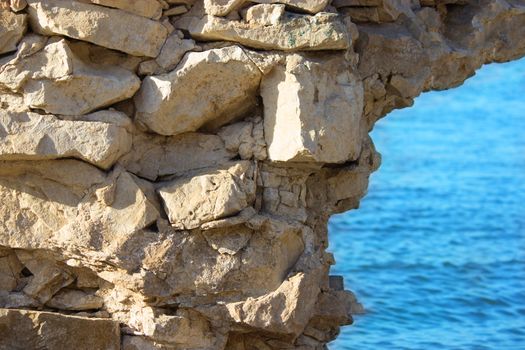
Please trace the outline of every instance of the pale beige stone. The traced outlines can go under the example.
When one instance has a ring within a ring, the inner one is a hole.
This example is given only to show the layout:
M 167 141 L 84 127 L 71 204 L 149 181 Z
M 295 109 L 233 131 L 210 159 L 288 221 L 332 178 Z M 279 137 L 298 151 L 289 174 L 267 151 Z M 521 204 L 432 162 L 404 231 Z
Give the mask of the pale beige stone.
M 74 277 L 66 270 L 56 265 L 53 261 L 40 259 L 35 259 L 32 255 L 19 250 L 17 253 L 18 257 L 29 271 L 33 274 L 30 279 L 28 284 L 24 287 L 23 292 L 28 295 L 34 298 L 43 304 L 47 302 L 61 289 L 69 285 L 74 281 Z
M 320 13 L 314 16 L 302 15 L 285 17 L 279 23 L 272 25 L 265 25 L 259 22 L 232 21 L 224 18 L 207 15 L 201 18 L 193 17 L 187 20 L 187 28 L 194 39 L 205 41 L 217 40 L 236 42 L 248 47 L 259 49 L 292 51 L 297 50 L 346 50 L 352 43 L 352 39 L 349 35 L 346 27 L 336 14 L 326 13 Z
M 362 129 L 361 122 L 363 107 L 363 86 L 357 76 L 349 71 L 348 64 L 343 57 L 339 56 L 324 60 L 314 60 L 298 55 L 292 55 L 287 58 L 286 65 L 277 65 L 270 74 L 264 77 L 261 86 L 264 108 L 264 132 L 270 159 L 276 161 L 309 161 L 329 163 L 340 163 L 357 159 L 360 153 Z
M 44 109 L 47 113 L 70 115 L 78 115 L 87 113 L 95 109 L 103 107 L 131 97 L 139 89 L 140 81 L 135 74 L 125 69 L 117 67 L 91 65 L 83 62 L 74 55 L 64 39 L 51 40 L 43 49 L 33 54 L 26 55 L 28 45 L 22 45 L 17 55 L 0 67 L 0 86 L 4 86 L 12 91 L 22 93 L 26 105 L 32 108 Z
M 103 299 L 93 294 L 89 294 L 83 291 L 79 290 L 68 289 L 64 289 L 59 292 L 52 297 L 46 304 L 48 307 L 61 310 L 76 311 L 99 309 L 103 306 Z
M 152 308 L 145 308 L 141 310 L 141 317 L 142 327 L 145 335 L 156 340 L 157 342 L 169 345 L 176 345 L 181 348 L 192 349 L 203 349 L 212 348 L 214 341 L 210 330 L 210 326 L 206 320 L 201 317 L 195 312 L 182 309 L 179 309 L 175 315 L 171 316 L 162 314 L 157 314 Z
M 248 161 L 241 161 L 210 172 L 205 171 L 200 174 L 177 179 L 159 188 L 159 193 L 163 200 L 171 223 L 176 229 L 190 229 L 195 228 L 206 222 L 233 215 L 247 207 L 253 202 L 255 193 L 255 184 L 253 180 L 253 171 Z
M 23 266 L 18 259 L 14 251 L 10 249 L 4 249 L 0 248 L 0 291 L 5 291 L 10 292 L 14 290 L 17 286 L 21 279 L 21 273 Z
M 26 31 L 27 25 L 27 19 L 25 14 L 16 14 L 12 12 L 7 8 L 0 4 L 0 54 L 2 54 L 16 50 L 18 42 L 21 40 Z
M 170 137 L 159 136 L 150 134 L 139 133 L 134 135 L 132 150 L 119 161 L 127 170 L 142 177 L 153 181 L 160 177 L 164 177 L 170 175 L 183 175 L 188 172 L 209 167 L 216 167 L 234 158 L 236 154 L 233 150 L 227 149 L 220 137 L 216 135 L 197 133 L 186 133 Z
M 311 13 L 316 13 L 321 11 L 329 4 L 330 0 L 253 0 L 253 2 L 264 4 L 273 4 L 278 3 L 287 5 L 291 8 Z M 245 0 L 204 0 L 204 6 L 208 14 L 218 16 L 225 16 L 234 10 L 242 6 L 249 1 Z
M 98 319 L 69 316 L 48 312 L 0 309 L 0 349 L 37 349 L 43 347 L 50 350 L 64 350 L 65 344 L 72 349 L 85 350 L 101 349 L 108 350 L 120 350 L 120 335 L 118 323 L 107 319 Z
M 229 121 L 243 114 L 255 104 L 255 97 L 261 76 L 261 72 L 239 46 L 230 46 L 224 48 L 205 51 L 188 53 L 176 69 L 168 74 L 164 75 L 146 77 L 134 100 L 137 107 L 136 120 L 155 132 L 162 135 L 176 135 L 184 132 L 195 131 L 210 122 L 220 120 Z
M 223 127 L 218 133 L 218 134 L 224 142 L 226 149 L 231 152 L 238 153 L 241 159 L 250 159 L 254 158 L 258 160 L 265 160 L 267 157 L 266 142 L 264 138 L 264 130 L 262 118 L 257 118 L 253 120 L 236 123 Z
M 75 121 L 61 120 L 52 115 L 42 115 L 30 112 L 14 113 L 0 111 L 0 160 L 41 160 L 73 157 L 84 160 L 105 169 L 111 167 L 120 157 L 131 149 L 132 139 L 130 131 L 120 125 L 111 123 L 112 114 L 119 114 L 119 112 L 97 112 L 96 115 L 107 114 L 106 121 L 90 121 L 90 115 L 86 116 L 85 121 L 79 120 Z M 114 117 L 116 122 L 119 117 Z
M 125 52 L 132 55 L 154 57 L 158 55 L 163 44 L 167 37 L 168 31 L 161 23 L 123 11 L 74 1 L 60 0 L 48 0 L 44 1 L 34 0 L 28 0 L 29 7 L 28 11 L 31 25 L 34 31 L 46 35 L 64 35 L 72 38 L 86 41 L 109 48 Z
M 244 16 L 245 20 L 250 23 L 259 24 L 264 26 L 277 25 L 281 22 L 285 13 L 285 5 L 274 5 L 260 4 L 248 8 Z
M 319 292 L 319 287 L 312 283 L 315 276 L 310 276 L 301 272 L 291 277 L 287 280 L 275 291 L 266 295 L 256 298 L 250 298 L 243 302 L 233 303 L 226 305 L 230 315 L 236 322 L 246 324 L 252 327 L 266 331 L 284 334 L 291 334 L 298 335 L 303 331 L 315 306 L 315 301 Z
M 378 23 L 395 21 L 402 14 L 409 16 L 415 15 L 412 11 L 413 4 L 413 0 L 336 0 L 332 3 L 336 8 L 340 9 L 342 13 L 351 17 L 354 22 L 374 22 Z
M 140 16 L 156 19 L 160 18 L 162 14 L 162 6 L 160 2 L 156 0 L 82 0 L 82 2 L 90 2 L 94 4 L 120 9 Z
M 189 11 L 185 8 L 187 7 L 182 5 L 180 6 L 176 6 L 169 9 L 163 12 L 163 15 L 166 16 L 175 16 L 183 14 Z
M 184 39 L 183 35 L 180 31 L 176 31 L 168 37 L 158 56 L 155 60 L 161 68 L 162 67 L 165 71 L 171 71 L 179 64 L 183 57 L 186 52 L 191 51 L 198 48 L 197 47 L 194 41 L 190 39 Z
M 13 11 L 17 12 L 21 11 L 25 9 L 27 5 L 27 1 L 25 0 L 10 0 L 10 7 Z

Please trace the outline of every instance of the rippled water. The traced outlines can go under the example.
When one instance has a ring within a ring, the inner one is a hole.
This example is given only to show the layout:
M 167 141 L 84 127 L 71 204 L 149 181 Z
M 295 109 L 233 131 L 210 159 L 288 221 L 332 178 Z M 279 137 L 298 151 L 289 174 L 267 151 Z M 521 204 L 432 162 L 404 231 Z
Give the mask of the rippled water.
M 329 345 L 331 350 L 354 349 L 364 350 L 371 349 L 482 349 L 513 350 L 525 349 L 525 59 L 514 63 L 486 66 L 464 85 L 454 90 L 424 94 L 417 99 L 414 107 L 395 112 L 377 124 L 372 136 L 383 157 L 382 168 L 372 176 L 368 196 L 361 202 L 361 208 L 332 218 L 330 224 L 330 249 L 335 255 L 337 263 L 331 273 L 344 275 L 347 289 L 353 290 L 367 309 L 366 315 L 356 317 L 354 326 L 344 328 L 338 340 Z

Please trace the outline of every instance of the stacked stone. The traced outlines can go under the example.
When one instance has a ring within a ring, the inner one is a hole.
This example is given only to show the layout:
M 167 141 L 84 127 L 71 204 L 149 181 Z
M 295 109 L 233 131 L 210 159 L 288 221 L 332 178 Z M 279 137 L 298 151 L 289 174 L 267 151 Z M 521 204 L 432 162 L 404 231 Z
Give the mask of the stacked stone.
M 0 5 L 0 335 L 0 349 L 233 349 L 323 349 L 362 307 L 329 270 L 334 260 L 328 248 L 326 225 L 331 214 L 357 207 L 367 188 L 369 174 L 379 166 L 379 157 L 368 135 L 375 122 L 395 108 L 408 107 L 420 92 L 457 86 L 484 63 L 514 59 L 525 54 L 525 3 L 519 0 L 435 1 L 401 0 L 77 0 L 1 0 Z

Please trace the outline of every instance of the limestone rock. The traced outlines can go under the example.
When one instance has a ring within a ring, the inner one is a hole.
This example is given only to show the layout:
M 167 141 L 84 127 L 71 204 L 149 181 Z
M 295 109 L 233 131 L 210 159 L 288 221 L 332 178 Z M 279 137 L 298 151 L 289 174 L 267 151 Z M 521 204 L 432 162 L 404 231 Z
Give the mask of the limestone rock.
M 322 350 L 362 307 L 339 279 L 328 275 L 335 258 L 328 252 L 327 220 L 331 214 L 356 208 L 381 160 L 368 134 L 376 121 L 394 109 L 409 106 L 420 92 L 458 86 L 484 63 L 508 61 L 525 55 L 525 7 L 517 0 L 204 0 L 27 0 L 2 0 L 0 10 L 0 307 L 14 310 L 0 310 L 0 349 L 237 350 Z M 53 309 L 54 314 L 26 310 Z M 29 17 L 30 29 L 25 28 L 24 16 Z
M 296 50 L 345 50 L 351 45 L 352 41 L 345 26 L 336 14 L 326 13 L 320 13 L 314 16 L 302 15 L 285 16 L 279 23 L 272 25 L 265 25 L 259 22 L 232 21 L 227 19 L 208 15 L 201 18 L 194 17 L 189 21 L 187 28 L 194 39 L 203 41 L 220 40 L 237 42 L 245 46 L 258 49 L 291 51 Z
M 224 142 L 227 150 L 236 153 L 238 153 L 241 159 L 250 159 L 254 158 L 260 160 L 264 160 L 267 158 L 266 145 L 264 138 L 264 132 L 262 118 L 257 118 L 252 121 L 244 121 L 226 126 L 220 130 L 218 134 Z
M 195 312 L 189 311 L 182 309 L 178 310 L 175 316 L 161 315 L 156 315 L 154 310 L 148 308 L 142 310 L 142 325 L 145 335 L 156 340 L 157 342 L 169 345 L 176 345 L 180 348 L 189 349 L 200 349 L 211 348 L 214 342 L 213 337 L 210 331 L 210 327 L 206 320 L 201 317 Z
M 18 257 L 33 275 L 23 290 L 24 293 L 36 299 L 43 304 L 47 302 L 61 289 L 69 285 L 73 282 L 74 278 L 68 271 L 58 266 L 54 262 L 47 260 L 40 260 L 34 259 L 32 255 L 19 251 L 18 253 Z
M 176 229 L 190 229 L 198 227 L 203 223 L 236 214 L 253 203 L 255 191 L 255 184 L 253 180 L 253 172 L 248 161 L 241 161 L 219 169 L 211 173 L 205 172 L 188 177 L 177 179 L 160 187 L 159 193 L 163 200 L 171 223 Z
M 64 344 L 73 349 L 84 350 L 98 349 L 111 350 L 120 350 L 120 334 L 118 323 L 110 320 L 78 317 L 46 312 L 0 309 L 0 349 L 35 349 L 43 347 L 50 350 L 59 350 L 64 349 Z
M 276 3 L 285 4 L 293 9 L 295 9 L 311 13 L 316 13 L 322 11 L 327 6 L 330 1 L 328 0 L 256 0 L 252 2 L 264 4 L 272 4 Z M 245 0 L 204 0 L 204 5 L 207 14 L 218 16 L 225 16 L 232 11 L 241 7 L 248 1 Z
M 51 115 L 42 115 L 30 112 L 18 113 L 12 113 L 0 110 L 0 160 L 40 160 L 72 157 L 82 159 L 102 168 L 106 169 L 112 166 L 116 160 L 131 149 L 131 134 L 125 127 L 112 123 L 112 114 L 118 114 L 118 112 L 97 112 L 96 115 L 107 114 L 106 121 L 90 121 L 90 115 L 86 116 L 86 121 L 77 121 L 61 120 Z M 113 119 L 118 120 L 118 116 Z
M 81 251 L 83 257 L 90 256 L 94 261 L 112 258 L 124 269 L 128 260 L 136 256 L 126 249 L 134 249 L 133 242 L 140 242 L 143 236 L 142 230 L 157 220 L 159 214 L 155 206 L 145 194 L 133 176 L 119 168 L 107 175 L 96 168 L 80 161 L 68 160 L 55 160 L 57 161 L 3 162 L 0 172 L 0 197 L 6 205 L 0 208 L 0 214 L 3 219 L 0 228 L 6 233 L 0 236 L 0 245 L 29 249 L 52 249 L 57 246 L 64 246 L 63 254 L 78 257 Z M 29 295 L 37 295 L 46 284 L 40 281 L 49 281 L 54 286 L 44 299 L 49 298 L 62 287 L 71 283 L 70 279 L 52 268 L 45 268 L 42 273 L 42 278 L 28 267 L 39 280 L 28 285 L 31 291 Z M 45 264 L 35 264 L 35 268 L 44 269 Z
M 49 113 L 69 115 L 80 115 L 131 97 L 139 89 L 140 81 L 132 72 L 118 67 L 96 66 L 84 63 L 73 54 L 66 41 L 56 39 L 51 41 L 39 51 L 33 54 L 27 53 L 31 46 L 29 42 L 25 46 L 23 42 L 17 55 L 9 61 L 0 67 L 0 86 L 4 86 L 12 91 L 22 93 L 24 98 L 25 104 L 32 108 L 42 109 Z
M 143 82 L 141 88 L 135 97 L 135 102 L 137 110 L 136 120 L 155 132 L 162 135 L 176 135 L 184 132 L 195 131 L 208 123 L 220 120 L 229 121 L 243 114 L 255 104 L 255 95 L 262 74 L 240 47 L 231 46 L 223 48 L 205 51 L 188 53 L 175 70 L 165 75 L 146 77 Z
M 14 251 L 9 249 L 0 249 L 0 291 L 5 291 L 10 292 L 14 290 L 17 286 L 21 278 L 21 273 L 23 266 L 18 259 Z
M 156 0 L 131 0 L 133 1 L 125 0 L 80 0 L 83 2 L 87 3 L 89 2 L 95 4 L 123 10 L 140 16 L 157 19 L 161 17 L 162 11 L 162 7 L 161 3 Z
M 188 172 L 209 167 L 216 167 L 234 158 L 237 153 L 234 147 L 226 148 L 220 136 L 200 133 L 186 133 L 170 137 L 139 133 L 134 136 L 132 151 L 130 152 L 119 161 L 127 170 L 137 175 L 153 181 L 160 177 L 164 177 L 170 175 L 182 175 Z
M 291 277 L 280 286 L 276 291 L 258 298 L 250 298 L 243 302 L 228 304 L 227 307 L 231 317 L 237 322 L 245 324 L 251 327 L 258 328 L 270 332 L 299 335 L 302 332 L 308 321 L 311 310 L 316 306 L 311 300 L 316 300 L 319 290 L 311 282 L 312 277 L 302 273 Z M 310 301 L 305 303 L 306 300 Z
M 23 10 L 26 8 L 27 4 L 26 0 L 10 0 L 10 7 L 12 11 L 18 12 Z
M 122 51 L 132 55 L 138 56 L 157 57 L 168 33 L 166 29 L 161 23 L 123 11 L 74 1 L 58 0 L 28 0 L 29 8 L 28 12 L 31 25 L 35 32 L 46 35 L 62 35 L 89 42 L 112 49 Z M 132 3 L 137 4 L 134 0 Z
M 190 39 L 184 39 L 182 34 L 179 30 L 168 37 L 160 52 L 158 56 L 155 60 L 161 68 L 162 67 L 165 71 L 170 71 L 174 69 L 179 63 L 182 59 L 185 53 L 192 50 L 196 49 L 197 47 L 194 41 Z
M 43 306 L 42 304 L 35 299 L 29 296 L 22 292 L 10 292 L 10 293 L 0 290 L 0 308 L 15 309 L 35 309 Z
M 16 50 L 18 42 L 22 39 L 23 36 L 26 31 L 27 23 L 26 14 L 16 14 L 12 12 L 7 8 L 3 7 L 4 5 L 0 4 L 0 54 L 2 54 Z
M 363 107 L 363 87 L 356 74 L 351 73 L 342 57 L 337 57 L 326 60 L 316 60 L 298 55 L 292 55 L 287 58 L 286 65 L 277 65 L 269 75 L 265 76 L 261 84 L 261 91 L 264 107 L 264 132 L 270 159 L 276 161 L 309 161 L 329 163 L 341 163 L 359 158 L 361 143 L 361 119 Z
M 376 23 L 391 22 L 395 21 L 402 14 L 413 16 L 412 7 L 413 2 L 410 0 L 371 0 L 335 0 L 333 4 L 338 9 L 344 14 L 349 16 L 355 22 L 374 22 Z
M 283 18 L 285 14 L 285 5 L 274 5 L 260 4 L 248 8 L 243 16 L 248 23 L 258 24 L 265 26 L 278 25 Z
M 52 297 L 46 304 L 48 307 L 61 310 L 79 311 L 97 309 L 101 308 L 103 305 L 103 301 L 100 297 L 78 290 L 72 290 L 64 289 L 59 292 Z

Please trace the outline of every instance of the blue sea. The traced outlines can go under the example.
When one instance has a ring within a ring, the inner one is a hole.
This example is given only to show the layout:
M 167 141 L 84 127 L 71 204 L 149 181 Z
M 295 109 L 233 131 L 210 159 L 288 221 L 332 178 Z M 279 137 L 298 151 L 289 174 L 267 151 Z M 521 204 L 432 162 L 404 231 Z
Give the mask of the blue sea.
M 354 291 L 367 310 L 366 315 L 356 316 L 354 325 L 343 328 L 339 338 L 328 346 L 332 350 L 433 349 L 525 350 L 525 59 L 515 62 L 485 66 L 462 86 L 453 90 L 426 93 L 417 98 L 414 107 L 396 111 L 376 124 L 372 137 L 383 158 L 382 166 L 371 178 L 368 194 L 362 201 L 360 209 L 334 216 L 329 223 L 330 249 L 337 259 L 331 273 L 345 276 L 345 288 Z

